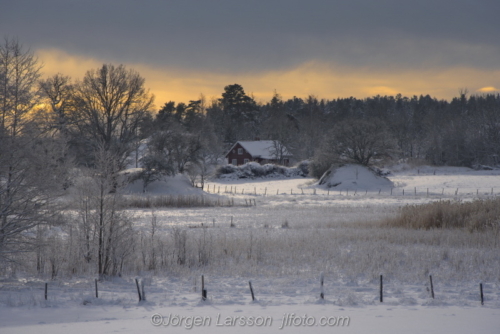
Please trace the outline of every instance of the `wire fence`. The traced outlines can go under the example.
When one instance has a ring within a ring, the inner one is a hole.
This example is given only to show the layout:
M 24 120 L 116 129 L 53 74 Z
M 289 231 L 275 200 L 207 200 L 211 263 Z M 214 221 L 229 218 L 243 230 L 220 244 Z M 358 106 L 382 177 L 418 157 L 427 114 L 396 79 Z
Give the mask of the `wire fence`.
M 326 196 L 398 196 L 407 197 L 411 196 L 416 197 L 448 198 L 453 197 L 467 197 L 484 198 L 498 196 L 495 188 L 419 188 L 415 187 L 411 188 L 395 187 L 391 188 L 367 189 L 339 188 L 311 188 L 269 189 L 265 187 L 250 187 L 214 184 L 205 184 L 203 190 L 207 193 L 225 195 L 272 196 L 298 196 L 303 195 Z

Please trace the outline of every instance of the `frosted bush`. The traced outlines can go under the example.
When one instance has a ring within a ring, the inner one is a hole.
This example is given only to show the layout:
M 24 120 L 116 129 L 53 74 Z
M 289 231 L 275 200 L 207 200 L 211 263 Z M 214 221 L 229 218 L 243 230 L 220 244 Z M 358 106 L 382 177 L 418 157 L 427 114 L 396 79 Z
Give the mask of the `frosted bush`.
M 308 161 L 303 161 L 295 167 L 286 167 L 273 164 L 269 164 L 261 165 L 255 162 L 250 162 L 240 166 L 228 165 L 220 166 L 216 171 L 216 177 L 223 179 L 238 179 L 271 178 L 296 177 L 298 176 L 305 177 L 308 175 Z

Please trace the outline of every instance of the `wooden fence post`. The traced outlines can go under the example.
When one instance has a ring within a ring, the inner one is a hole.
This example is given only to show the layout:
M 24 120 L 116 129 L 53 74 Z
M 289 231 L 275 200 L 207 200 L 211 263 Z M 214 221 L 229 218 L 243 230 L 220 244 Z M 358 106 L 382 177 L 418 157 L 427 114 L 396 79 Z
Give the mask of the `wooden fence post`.
M 45 291 L 44 295 L 46 301 L 47 300 L 48 294 L 48 283 L 45 283 Z
M 481 282 L 480 284 L 480 291 L 481 305 L 484 305 L 484 299 L 483 290 L 483 286 Z
M 98 288 L 97 279 L 95 279 L 95 295 L 97 299 L 98 297 Z
M 204 280 L 204 275 L 201 276 L 202 282 L 202 300 L 205 301 L 207 297 L 207 290 L 205 289 Z
M 249 286 L 252 298 L 252 301 L 255 301 L 254 291 L 253 290 L 251 281 L 249 281 Z
M 383 302 L 383 275 L 380 275 L 380 302 Z
M 320 298 L 324 300 L 324 274 L 323 271 L 320 275 Z
M 146 301 L 146 298 L 144 285 L 144 281 L 145 280 L 141 279 L 141 299 L 144 301 Z
M 433 283 L 432 279 L 432 275 L 428 276 L 430 277 L 430 281 L 431 295 L 434 300 L 435 295 L 434 294 Z
M 141 293 L 138 280 L 136 277 L 135 282 L 136 282 L 136 286 L 138 294 L 139 302 L 142 301 Z

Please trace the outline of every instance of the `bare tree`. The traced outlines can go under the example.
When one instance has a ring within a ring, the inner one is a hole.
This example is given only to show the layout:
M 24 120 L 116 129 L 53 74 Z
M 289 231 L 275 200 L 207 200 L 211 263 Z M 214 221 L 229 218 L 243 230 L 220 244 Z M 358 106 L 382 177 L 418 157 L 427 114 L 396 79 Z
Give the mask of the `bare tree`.
M 270 151 L 273 156 L 278 162 L 279 164 L 283 165 L 285 161 L 285 158 L 290 156 L 291 155 L 288 151 L 287 147 L 281 141 L 277 140 L 273 140 L 272 143 L 272 147 L 271 145 Z
M 395 147 L 394 141 L 387 131 L 384 123 L 377 119 L 366 120 L 362 119 L 348 119 L 336 125 L 334 129 L 334 138 L 332 149 L 337 153 L 340 158 L 345 158 L 353 162 L 368 166 L 374 157 L 382 157 L 390 155 Z
M 172 156 L 174 163 L 175 163 L 177 172 L 184 173 L 186 165 L 190 162 L 197 162 L 199 159 L 199 154 L 202 148 L 201 140 L 200 137 L 183 131 L 179 128 L 178 130 L 171 132 L 164 148 L 164 152 L 168 152 L 168 155 Z
M 105 150 L 113 151 L 118 159 L 117 168 L 123 170 L 126 158 L 133 149 L 133 144 L 137 135 L 141 120 L 148 114 L 153 103 L 153 96 L 144 88 L 144 80 L 136 71 L 128 70 L 122 65 L 117 66 L 106 64 L 99 69 L 88 71 L 82 81 L 76 84 L 75 90 L 76 104 L 73 122 L 76 132 L 75 137 L 84 138 L 84 143 L 80 139 L 80 144 L 92 147 L 92 152 L 99 144 L 103 146 Z
M 78 193 L 76 200 L 79 215 L 77 219 L 76 230 L 83 259 L 88 263 L 94 263 L 97 268 L 97 272 L 101 278 L 116 275 L 120 273 L 125 259 L 131 254 L 133 242 L 133 232 L 130 220 L 120 207 L 120 195 L 114 191 L 115 183 L 116 158 L 111 157 L 111 153 L 102 147 L 95 153 L 96 159 L 96 166 L 92 169 L 88 169 L 86 174 L 77 185 Z
M 62 182 L 65 178 L 65 171 L 59 161 L 66 151 L 64 145 L 45 137 L 34 120 L 29 116 L 38 102 L 38 88 L 37 84 L 40 68 L 36 58 L 29 50 L 25 51 L 17 41 L 7 39 L 0 47 L 0 106 L 1 110 L 0 131 L 0 259 L 11 260 L 16 253 L 30 251 L 36 249 L 36 233 L 31 233 L 37 226 L 57 222 L 59 204 L 56 200 L 63 192 Z
M 36 84 L 40 76 L 40 72 L 41 66 L 33 53 L 29 50 L 24 50 L 23 46 L 16 40 L 6 39 L 4 43 L 0 47 L 0 95 L 1 121 L 0 126 L 5 131 L 13 138 L 17 136 L 22 130 L 27 115 L 39 101 L 37 85 Z
M 211 159 L 211 155 L 207 154 L 207 152 L 203 151 L 201 156 L 199 160 L 188 164 L 186 171 L 189 178 L 193 187 L 195 187 L 199 180 L 200 186 L 203 190 L 205 181 L 217 164 Z
M 68 125 L 68 117 L 67 113 L 72 109 L 74 109 L 74 102 L 73 98 L 74 92 L 70 77 L 61 74 L 57 74 L 47 79 L 41 80 L 39 84 L 42 95 L 46 100 L 50 106 L 51 112 L 50 128 L 57 130 L 58 134 L 67 135 Z
M 189 168 L 192 173 L 192 165 L 200 165 L 203 146 L 199 135 L 192 134 L 183 129 L 179 124 L 173 124 L 168 130 L 158 131 L 149 138 L 146 154 L 141 159 L 143 170 L 135 179 L 141 178 L 144 183 L 144 192 L 148 184 L 167 175 L 172 175 L 176 173 L 183 173 Z

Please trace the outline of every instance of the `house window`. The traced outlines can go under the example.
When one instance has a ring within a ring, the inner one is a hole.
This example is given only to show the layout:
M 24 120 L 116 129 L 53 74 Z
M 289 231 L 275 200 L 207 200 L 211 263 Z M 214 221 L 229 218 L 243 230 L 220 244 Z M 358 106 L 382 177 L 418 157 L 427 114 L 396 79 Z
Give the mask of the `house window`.
M 238 154 L 241 155 L 243 154 L 243 149 L 242 148 L 238 148 Z
M 248 163 L 249 161 L 249 159 L 244 159 L 244 164 Z
M 232 164 L 236 166 L 237 164 L 237 159 L 232 159 Z

